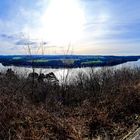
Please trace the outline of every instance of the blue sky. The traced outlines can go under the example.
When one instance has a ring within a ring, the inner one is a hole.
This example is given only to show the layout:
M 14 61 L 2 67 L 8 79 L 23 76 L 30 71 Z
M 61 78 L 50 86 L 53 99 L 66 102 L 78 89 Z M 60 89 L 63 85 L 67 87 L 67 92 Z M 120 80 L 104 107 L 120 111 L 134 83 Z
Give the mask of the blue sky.
M 68 49 L 69 44 L 71 44 L 70 49 L 70 53 L 77 54 L 85 54 L 126 55 L 140 55 L 140 0 L 0 0 L 0 54 L 27 54 L 27 44 L 31 44 L 30 45 L 32 49 L 32 53 L 40 53 L 39 48 L 41 42 L 43 42 L 46 54 L 64 54 Z

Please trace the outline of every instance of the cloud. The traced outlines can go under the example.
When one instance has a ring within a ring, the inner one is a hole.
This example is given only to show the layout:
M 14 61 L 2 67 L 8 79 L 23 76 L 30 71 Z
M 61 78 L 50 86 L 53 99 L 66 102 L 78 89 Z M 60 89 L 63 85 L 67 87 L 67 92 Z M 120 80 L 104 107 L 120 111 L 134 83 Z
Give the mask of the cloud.
M 35 42 L 28 40 L 22 39 L 24 40 L 20 40 L 15 43 L 15 45 L 37 45 L 37 42 Z
M 0 38 L 7 41 L 14 41 L 24 37 L 24 34 L 22 33 L 14 34 L 10 34 L 2 33 L 1 35 L 0 33 Z
M 13 40 L 14 38 L 14 36 L 12 36 L 5 34 L 1 34 L 0 37 L 7 40 Z
M 40 42 L 39 40 L 35 39 L 27 39 L 24 34 L 25 33 L 18 33 L 16 34 L 0 34 L 0 39 L 5 42 L 8 42 L 14 45 L 20 46 L 21 45 L 30 45 L 35 46 L 40 44 L 41 42 L 42 45 L 46 45 L 49 43 L 45 41 Z
M 18 46 L 21 45 L 29 45 L 33 46 L 46 45 L 49 43 L 44 41 L 42 42 L 38 41 L 40 40 L 30 39 L 20 39 L 18 40 L 14 43 L 14 44 Z
M 99 44 L 104 45 L 104 43 L 110 47 L 108 49 L 112 50 L 107 52 L 113 52 L 113 45 L 117 49 L 116 43 L 118 45 L 118 49 L 124 51 L 121 46 L 127 46 L 129 51 L 132 46 L 139 46 L 135 43 L 140 44 L 140 5 L 140 1 L 136 0 L 119 0 L 115 1 L 111 0 L 79 0 L 85 13 L 86 19 L 86 23 L 84 27 L 84 35 L 82 39 L 77 43 L 79 45 L 73 44 L 73 45 L 80 50 L 80 44 L 82 47 L 84 43 L 88 50 L 89 45 L 85 44 L 90 44 L 91 49 L 96 43 Z M 20 51 L 16 48 L 21 48 L 20 46 L 28 45 L 36 46 L 40 44 L 40 40 L 44 40 L 43 45 L 45 45 L 49 48 L 56 48 L 60 46 L 58 45 L 57 47 L 49 42 L 48 41 L 48 33 L 46 27 L 47 22 L 42 24 L 41 19 L 48 7 L 49 0 L 31 0 L 15 1 L 12 5 L 11 0 L 7 0 L 3 1 L 0 1 L 0 53 L 6 52 L 6 48 L 8 53 L 12 52 Z M 3 2 L 9 3 L 9 8 L 1 6 Z M 136 54 L 140 49 L 137 47 Z M 27 38 L 29 33 L 30 39 Z M 103 49 L 100 45 L 99 48 Z M 127 44 L 131 42 L 128 46 Z

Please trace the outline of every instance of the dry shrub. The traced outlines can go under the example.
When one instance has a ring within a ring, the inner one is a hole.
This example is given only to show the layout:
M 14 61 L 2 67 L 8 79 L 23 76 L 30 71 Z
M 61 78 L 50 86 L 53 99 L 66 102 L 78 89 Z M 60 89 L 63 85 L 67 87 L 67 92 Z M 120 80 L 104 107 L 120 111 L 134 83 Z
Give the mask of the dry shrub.
M 11 140 L 17 140 L 21 139 L 30 140 L 43 140 L 47 139 L 62 140 L 81 140 L 85 138 L 91 139 L 100 135 L 105 136 L 106 134 L 112 139 L 116 139 L 120 137 L 129 131 L 134 125 L 136 126 L 140 125 L 140 118 L 139 120 L 140 112 L 140 68 L 132 68 L 134 69 L 125 68 L 116 70 L 114 69 L 106 69 L 106 68 L 99 71 L 92 70 L 88 73 L 80 73 L 73 79 L 73 83 L 65 83 L 56 87 L 47 83 L 38 81 L 37 80 L 33 83 L 27 79 L 23 77 L 20 78 L 14 74 L 11 79 L 10 75 L 2 74 L 0 76 L 0 139 Z

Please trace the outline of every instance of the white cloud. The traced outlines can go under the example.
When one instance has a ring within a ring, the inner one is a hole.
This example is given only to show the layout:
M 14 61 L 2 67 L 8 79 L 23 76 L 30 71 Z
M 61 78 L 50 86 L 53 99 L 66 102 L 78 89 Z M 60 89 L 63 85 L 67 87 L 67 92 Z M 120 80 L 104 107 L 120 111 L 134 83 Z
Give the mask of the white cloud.
M 128 46 L 128 51 L 133 46 L 138 46 L 134 43 L 139 43 L 140 29 L 139 22 L 140 24 L 140 2 L 136 0 L 132 1 L 133 0 L 120 0 L 116 1 L 106 0 L 69 0 L 70 4 L 75 1 L 80 2 L 80 7 L 84 12 L 85 17 L 86 25 L 84 21 L 84 28 L 82 32 L 84 31 L 84 35 L 78 41 L 72 42 L 76 49 L 79 50 L 83 48 L 81 47 L 87 46 L 87 51 L 89 47 L 90 48 L 94 47 L 95 44 L 101 45 L 108 44 L 110 46 L 110 50 L 113 50 L 113 44 L 121 45 L 117 47 L 121 50 L 121 46 Z M 69 37 L 73 38 L 75 37 L 79 38 L 82 33 L 78 31 L 80 31 L 83 25 L 78 22 L 73 22 L 73 20 L 76 21 L 78 16 L 76 14 L 73 10 L 79 8 L 79 5 L 75 4 L 75 7 L 67 9 L 58 3 L 66 0 L 38 0 L 33 2 L 31 6 L 21 4 L 24 3 L 23 1 L 19 2 L 16 8 L 16 11 L 13 7 L 13 13 L 9 13 L 11 17 L 10 20 L 4 20 L 0 18 L 0 33 L 8 36 L 12 35 L 13 36 L 17 35 L 17 39 L 13 38 L 13 40 L 9 40 L 10 36 L 7 40 L 0 37 L 0 53 L 3 53 L 5 49 L 3 51 L 4 45 L 7 49 L 7 52 L 10 53 L 10 45 L 14 48 L 15 43 L 21 40 L 20 34 L 23 33 L 25 39 L 30 38 L 30 40 L 38 40 L 38 42 L 44 40 L 45 42 L 49 40 L 54 40 L 52 39 L 55 35 L 55 40 L 60 40 L 67 39 Z M 48 10 L 50 5 L 52 1 L 54 1 L 57 3 L 55 9 L 56 11 L 50 11 L 54 14 L 48 16 Z M 69 15 L 73 15 L 74 18 L 67 19 L 66 13 Z M 63 26 L 71 22 L 73 29 L 69 28 L 69 26 Z M 63 9 L 67 11 L 64 13 L 58 10 Z M 50 43 L 50 47 L 52 45 L 57 45 L 54 43 Z M 83 13 L 79 9 L 77 13 Z M 16 46 L 15 45 L 15 49 L 19 51 Z M 59 26 L 62 28 L 57 28 L 59 23 Z M 68 31 L 70 35 L 66 35 Z M 131 45 L 127 45 L 130 42 L 131 42 Z M 55 15 L 55 12 L 59 13 Z M 77 35 L 76 31 L 79 32 Z M 64 22 L 66 24 L 61 24 Z M 83 16 L 80 17 L 83 19 Z M 72 31 L 75 30 L 75 33 Z M 56 35 L 56 31 L 58 32 Z M 12 49 L 11 53 L 13 53 Z M 109 53 L 112 51 L 108 51 Z M 58 17 L 55 16 L 58 15 Z M 63 30 L 60 29 L 63 28 Z

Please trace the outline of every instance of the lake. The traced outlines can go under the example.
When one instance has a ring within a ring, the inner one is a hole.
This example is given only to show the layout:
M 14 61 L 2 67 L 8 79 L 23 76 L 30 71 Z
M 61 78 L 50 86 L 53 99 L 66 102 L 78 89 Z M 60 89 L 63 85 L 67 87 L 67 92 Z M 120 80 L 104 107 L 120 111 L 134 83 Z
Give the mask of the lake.
M 72 77 L 70 76 L 75 77 L 73 76 L 77 74 L 77 72 L 87 72 L 92 69 L 88 67 L 86 68 L 76 68 L 66 69 L 62 68 L 58 69 L 46 68 L 35 68 L 35 72 L 39 73 L 43 73 L 46 74 L 50 72 L 53 72 L 60 81 L 63 82 L 66 78 L 67 77 Z M 25 67 L 9 66 L 3 66 L 0 62 L 0 71 L 3 72 L 7 70 L 8 68 L 12 68 L 12 70 L 13 70 L 19 75 L 27 77 L 30 72 L 32 72 L 32 68 Z M 133 61 L 121 64 L 114 66 L 108 67 L 110 68 L 114 68 L 119 69 L 123 67 L 140 67 L 140 59 L 137 61 Z M 94 67 L 95 70 L 98 70 L 102 68 L 103 67 Z

